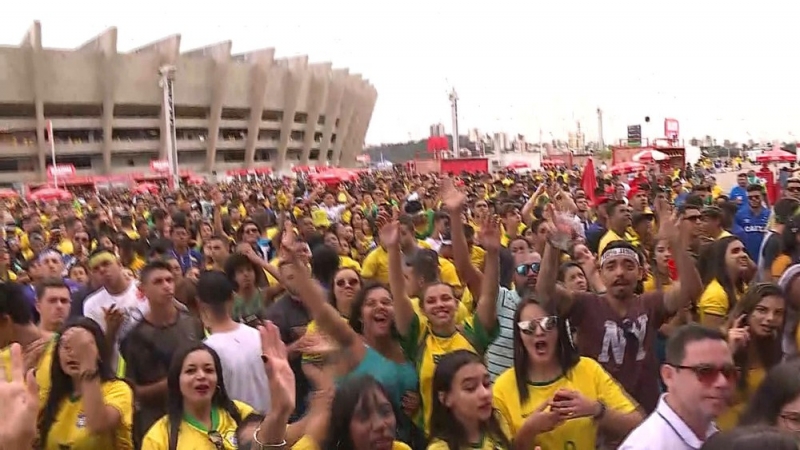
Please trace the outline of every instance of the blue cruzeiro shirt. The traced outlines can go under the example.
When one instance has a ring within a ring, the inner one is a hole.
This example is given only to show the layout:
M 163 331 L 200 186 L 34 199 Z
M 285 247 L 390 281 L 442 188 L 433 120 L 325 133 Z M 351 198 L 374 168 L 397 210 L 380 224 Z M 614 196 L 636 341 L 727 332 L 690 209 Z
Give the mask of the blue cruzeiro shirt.
M 737 214 L 735 222 L 744 230 L 743 237 L 743 241 L 746 251 L 754 262 L 758 263 L 759 257 L 759 251 L 764 235 L 768 230 L 767 226 L 771 212 L 766 208 L 762 208 L 758 215 L 754 214 L 749 205 L 739 210 Z

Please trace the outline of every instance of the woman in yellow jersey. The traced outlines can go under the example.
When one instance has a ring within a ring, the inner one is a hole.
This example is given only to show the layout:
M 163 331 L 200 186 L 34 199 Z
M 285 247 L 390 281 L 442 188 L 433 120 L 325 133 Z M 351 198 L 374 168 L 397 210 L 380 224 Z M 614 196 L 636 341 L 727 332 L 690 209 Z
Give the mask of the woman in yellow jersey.
M 531 448 L 535 443 L 546 449 L 595 449 L 597 432 L 600 427 L 612 437 L 623 438 L 643 420 L 643 415 L 636 405 L 606 371 L 593 359 L 581 357 L 571 338 L 568 322 L 545 310 L 532 299 L 526 299 L 518 305 L 514 320 L 514 366 L 498 377 L 494 386 L 494 404 L 508 424 L 519 448 Z
M 408 445 L 395 440 L 395 432 L 397 424 L 396 417 L 390 397 L 383 386 L 368 374 L 348 379 L 339 385 L 331 406 L 331 418 L 326 439 L 322 443 L 307 435 L 293 446 L 292 450 L 411 450 Z
M 796 434 L 800 433 L 800 376 L 800 362 L 796 360 L 780 364 L 772 368 L 767 374 L 749 401 L 746 409 L 741 415 L 737 426 L 764 425 L 778 428 Z
M 253 409 L 246 404 L 230 399 L 225 388 L 219 357 L 214 350 L 202 343 L 198 343 L 185 349 L 174 356 L 167 376 L 168 392 L 168 414 L 153 425 L 144 437 L 142 450 L 218 450 L 237 449 L 235 431 L 244 418 L 253 413 Z
M 421 316 L 414 311 L 413 304 L 406 293 L 402 259 L 399 242 L 400 226 L 396 220 L 383 225 L 380 231 L 381 244 L 388 249 L 391 293 L 394 300 L 395 324 L 408 360 L 414 361 L 420 380 L 420 393 L 423 415 L 423 424 L 426 431 L 429 423 L 433 395 L 432 386 L 434 370 L 440 358 L 446 354 L 458 350 L 468 350 L 482 356 L 499 331 L 496 301 L 500 284 L 496 282 L 483 283 L 477 308 L 471 319 L 462 324 L 458 324 L 456 315 L 459 302 L 450 286 L 440 282 L 430 284 L 421 292 Z M 486 278 L 498 280 L 499 260 L 497 253 L 500 239 L 499 224 L 489 220 L 482 228 L 484 245 L 489 253 L 486 262 Z
M 474 449 L 479 450 L 508 450 L 512 448 L 508 429 L 503 417 L 494 410 L 490 375 L 481 358 L 474 353 L 464 350 L 458 350 L 443 357 L 437 366 L 433 382 L 434 393 L 431 420 L 431 443 L 427 446 L 428 450 Z
M 782 290 L 776 285 L 771 283 L 758 283 L 750 287 L 742 299 L 733 309 L 729 323 L 728 340 L 734 355 L 734 362 L 740 372 L 737 388 L 730 407 L 717 421 L 717 425 L 724 430 L 735 427 L 745 406 L 764 378 L 769 369 L 781 362 L 783 355 L 781 339 L 783 332 L 786 303 Z
M 51 389 L 43 405 L 38 425 L 41 448 L 45 450 L 59 450 L 64 448 L 89 450 L 111 448 L 119 450 L 132 450 L 133 391 L 126 382 L 116 379 L 109 364 L 110 354 L 102 330 L 92 319 L 81 318 L 66 328 L 57 341 L 50 370 Z
M 751 261 L 745 250 L 743 243 L 737 237 L 729 236 L 716 241 L 703 250 L 698 261 L 699 271 L 704 284 L 704 288 L 697 305 L 697 310 L 700 324 L 714 328 L 719 328 L 723 326 L 731 309 L 735 306 L 745 289 L 747 281 L 746 277 L 751 268 Z

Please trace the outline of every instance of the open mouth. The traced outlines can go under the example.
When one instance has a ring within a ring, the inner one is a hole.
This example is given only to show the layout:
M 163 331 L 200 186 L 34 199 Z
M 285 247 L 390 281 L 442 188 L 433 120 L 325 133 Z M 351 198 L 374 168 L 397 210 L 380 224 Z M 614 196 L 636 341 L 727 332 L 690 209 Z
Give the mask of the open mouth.
M 195 390 L 198 394 L 205 395 L 210 391 L 210 386 L 206 384 L 202 384 L 195 387 Z
M 534 344 L 534 350 L 536 354 L 541 356 L 545 354 L 546 354 L 548 347 L 547 343 L 544 341 L 536 341 Z

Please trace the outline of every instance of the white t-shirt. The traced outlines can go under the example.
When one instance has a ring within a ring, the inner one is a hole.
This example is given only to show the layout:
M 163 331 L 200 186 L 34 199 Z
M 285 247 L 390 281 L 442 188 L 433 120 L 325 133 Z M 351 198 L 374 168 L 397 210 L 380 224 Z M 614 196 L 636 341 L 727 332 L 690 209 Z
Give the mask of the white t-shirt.
M 125 314 L 125 318 L 119 330 L 114 348 L 112 349 L 111 366 L 113 370 L 117 372 L 119 356 L 119 343 L 124 337 L 143 317 L 149 310 L 149 304 L 145 297 L 139 298 L 137 284 L 132 282 L 124 292 L 116 296 L 112 295 L 104 288 L 89 296 L 84 303 L 83 310 L 84 316 L 97 322 L 105 333 L 107 327 L 104 310 L 114 305 Z
M 225 387 L 231 399 L 241 401 L 251 406 L 260 413 L 265 414 L 269 411 L 271 402 L 268 381 L 261 358 L 262 350 L 259 332 L 250 326 L 239 324 L 235 330 L 227 332 L 214 333 L 205 338 L 205 343 L 216 351 L 220 357 Z

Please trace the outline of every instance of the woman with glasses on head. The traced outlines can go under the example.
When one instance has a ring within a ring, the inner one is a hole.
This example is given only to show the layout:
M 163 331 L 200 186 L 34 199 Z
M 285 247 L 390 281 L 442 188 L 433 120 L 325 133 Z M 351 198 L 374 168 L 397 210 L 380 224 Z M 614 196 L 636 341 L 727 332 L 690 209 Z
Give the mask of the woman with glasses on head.
M 59 450 L 63 448 L 87 449 L 112 448 L 119 450 L 132 449 L 133 391 L 127 383 L 116 378 L 109 364 L 111 359 L 104 335 L 98 324 L 90 319 L 82 318 L 66 326 L 57 341 L 50 370 L 51 389 L 43 404 L 38 424 L 38 429 L 42 450 Z
M 727 236 L 716 241 L 704 248 L 698 262 L 698 267 L 704 286 L 704 290 L 697 303 L 697 307 L 700 323 L 708 327 L 717 328 L 723 326 L 730 312 L 734 308 L 746 289 L 747 275 L 751 266 L 751 261 L 741 240 L 733 236 Z
M 770 368 L 780 363 L 783 357 L 782 340 L 786 302 L 782 291 L 778 286 L 771 283 L 757 283 L 749 288 L 740 302 L 734 307 L 729 320 L 728 340 L 740 375 L 730 407 L 716 422 L 723 431 L 735 427 L 748 401 L 756 391 Z
M 747 407 L 740 417 L 738 426 L 765 425 L 800 434 L 800 376 L 800 362 L 794 361 L 776 365 L 769 371 L 749 401 Z
M 547 311 L 534 300 L 529 298 L 519 304 L 514 319 L 514 367 L 503 373 L 496 381 L 494 387 L 494 403 L 508 425 L 516 441 L 515 448 L 530 448 L 534 443 L 546 449 L 577 448 L 594 449 L 599 426 L 616 437 L 623 437 L 643 420 L 643 414 L 607 372 L 593 359 L 581 357 L 571 338 L 568 322 Z

